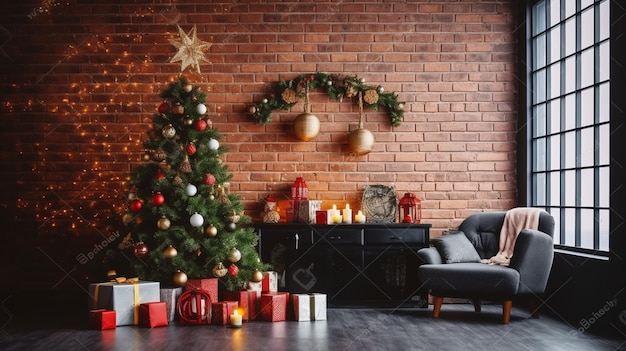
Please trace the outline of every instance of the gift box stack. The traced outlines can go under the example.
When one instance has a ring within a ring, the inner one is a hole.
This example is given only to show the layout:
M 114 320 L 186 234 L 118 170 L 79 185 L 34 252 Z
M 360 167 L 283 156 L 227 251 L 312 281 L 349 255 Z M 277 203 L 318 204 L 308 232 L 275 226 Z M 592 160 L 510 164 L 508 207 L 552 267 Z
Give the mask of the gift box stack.
M 263 272 L 263 279 L 260 283 L 261 288 L 260 297 L 258 301 L 259 311 L 258 315 L 261 320 L 274 322 L 287 320 L 290 300 L 288 292 L 278 292 L 278 273 L 274 271 Z
M 167 320 L 165 310 L 165 304 L 160 307 L 152 307 L 147 310 L 142 306 L 145 304 L 160 303 L 160 282 L 142 281 L 135 278 L 131 279 L 118 278 L 114 281 L 102 283 L 93 283 L 89 285 L 89 323 L 91 328 L 98 329 L 111 329 L 117 326 L 132 325 L 136 325 L 140 324 L 140 320 L 148 320 L 147 325 L 167 325 Z M 147 317 L 140 319 L 142 313 L 147 313 Z

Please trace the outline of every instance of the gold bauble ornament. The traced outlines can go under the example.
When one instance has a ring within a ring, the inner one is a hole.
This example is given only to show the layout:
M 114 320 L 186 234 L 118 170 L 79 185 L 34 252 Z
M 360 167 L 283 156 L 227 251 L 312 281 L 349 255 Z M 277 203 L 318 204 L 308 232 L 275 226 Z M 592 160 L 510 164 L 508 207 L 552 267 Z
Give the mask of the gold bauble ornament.
M 124 225 L 127 225 L 132 222 L 133 218 L 133 215 L 129 213 L 126 213 L 122 218 Z
M 348 137 L 348 146 L 351 152 L 356 155 L 364 155 L 368 153 L 372 150 L 374 143 L 374 137 L 372 133 L 368 130 L 361 127 L 351 132 Z
M 177 250 L 171 245 L 168 246 L 168 247 L 164 249 L 163 253 L 165 258 L 171 259 L 177 256 Z
M 217 228 L 213 225 L 212 224 L 208 226 L 205 231 L 206 233 L 209 237 L 213 237 L 217 236 L 218 232 Z
M 162 132 L 162 136 L 165 138 L 169 139 L 173 138 L 176 134 L 176 130 L 174 126 L 170 124 L 166 125 L 168 126 L 163 127 Z
M 263 280 L 263 273 L 257 269 L 253 273 L 251 279 L 252 282 L 259 282 Z
M 191 117 L 187 116 L 183 118 L 183 124 L 188 127 L 191 127 L 193 125 L 194 121 Z
M 318 134 L 320 130 L 320 121 L 315 115 L 311 113 L 306 112 L 297 116 L 294 122 L 294 132 L 297 138 L 303 141 L 308 141 L 314 139 Z
M 174 274 L 173 279 L 173 284 L 178 287 L 182 287 L 186 285 L 188 279 L 187 275 L 183 272 L 179 270 Z
M 163 216 L 157 221 L 157 226 L 159 229 L 164 231 L 169 229 L 171 224 L 171 222 L 167 217 Z
M 229 253 L 228 257 L 230 261 L 234 263 L 239 261 L 241 258 L 241 253 L 238 249 L 234 248 L 229 252 Z
M 223 263 L 220 262 L 215 266 L 214 267 L 212 270 L 213 275 L 218 278 L 222 277 L 226 275 L 228 270 L 226 269 L 228 268 L 224 267 Z

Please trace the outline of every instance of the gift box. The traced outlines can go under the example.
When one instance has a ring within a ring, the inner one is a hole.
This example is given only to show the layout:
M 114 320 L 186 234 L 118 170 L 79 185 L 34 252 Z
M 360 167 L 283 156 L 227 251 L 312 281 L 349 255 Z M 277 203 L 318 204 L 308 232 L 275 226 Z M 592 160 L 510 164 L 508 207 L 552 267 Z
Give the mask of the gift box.
M 140 304 L 139 316 L 140 320 L 140 326 L 152 328 L 157 327 L 164 326 L 168 326 L 167 313 L 167 307 L 165 302 L 151 302 L 149 303 L 144 303 Z
M 104 330 L 107 329 L 116 329 L 116 314 L 115 310 L 98 309 L 96 310 L 91 310 L 89 313 L 89 327 L 92 329 Z
M 261 299 L 261 289 L 257 290 L 247 290 L 248 294 L 248 302 L 249 320 L 256 320 L 260 319 L 261 302 L 260 297 Z
M 316 211 L 320 210 L 322 201 L 318 200 L 299 200 L 297 207 L 298 211 L 296 217 L 296 222 L 303 223 L 311 224 L 315 224 L 316 220 Z
M 230 315 L 233 314 L 234 310 L 238 308 L 238 301 L 221 301 L 219 302 L 213 302 L 211 308 L 212 312 L 211 313 L 212 315 L 211 324 L 218 325 L 230 325 Z
M 278 272 L 274 271 L 266 271 L 268 272 L 263 272 L 263 278 L 261 284 L 261 291 L 264 292 L 277 292 L 278 290 Z
M 242 321 L 248 321 L 250 316 L 255 316 L 254 308 L 252 312 L 249 309 L 249 291 L 228 291 L 223 293 L 223 300 L 228 301 L 238 301 L 238 308 L 242 316 Z
M 181 286 L 177 288 L 160 288 L 160 301 L 166 303 L 167 320 L 170 322 L 175 320 L 177 316 L 176 308 L 178 299 L 184 290 Z
M 265 292 L 261 294 L 260 303 L 261 301 L 260 312 L 262 320 L 275 322 L 278 321 L 285 321 L 287 318 L 287 313 L 289 297 L 289 293 L 285 292 Z
M 201 289 L 209 293 L 210 299 L 211 297 L 211 302 L 215 302 L 219 301 L 218 288 L 218 278 L 205 278 L 201 279 L 189 279 L 185 286 L 185 291 L 196 289 Z
M 116 326 L 129 325 L 135 325 L 139 323 L 139 307 L 141 303 L 156 302 L 160 301 L 160 282 L 142 281 L 133 280 L 135 281 L 96 283 L 89 284 L 89 294 L 90 298 L 89 305 L 89 309 L 107 309 L 116 311 Z
M 294 317 L 296 321 L 306 321 L 327 320 L 327 298 L 326 294 L 313 293 L 311 294 L 294 294 L 293 297 Z

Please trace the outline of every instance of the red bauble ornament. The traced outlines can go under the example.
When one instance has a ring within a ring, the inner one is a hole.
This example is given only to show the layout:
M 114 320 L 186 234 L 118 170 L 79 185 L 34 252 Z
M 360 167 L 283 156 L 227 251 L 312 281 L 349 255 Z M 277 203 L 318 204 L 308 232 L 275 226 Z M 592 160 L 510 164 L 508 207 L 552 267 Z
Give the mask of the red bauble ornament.
M 137 212 L 141 211 L 143 204 L 141 200 L 138 199 L 134 199 L 136 200 L 131 201 L 130 206 L 131 211 L 136 212 Z
M 169 109 L 169 105 L 166 103 L 162 103 L 158 108 L 158 112 L 161 114 L 165 114 L 168 110 Z
M 164 204 L 165 200 L 164 196 L 160 193 L 157 193 L 152 196 L 152 203 L 156 206 L 160 206 Z
M 214 175 L 210 174 L 206 174 L 203 179 L 204 183 L 208 185 L 212 185 L 215 184 L 216 179 Z
M 186 147 L 186 151 L 189 156 L 190 156 L 194 155 L 197 151 L 196 147 L 191 141 Z
M 239 268 L 234 264 L 231 264 L 228 269 L 228 274 L 234 277 L 235 276 L 237 276 L 239 272 Z
M 140 258 L 145 257 L 148 253 L 148 247 L 142 242 L 138 242 L 134 247 L 134 253 L 136 257 Z
M 196 121 L 194 125 L 195 129 L 199 131 L 203 131 L 207 128 L 207 124 L 205 120 L 201 119 L 200 119 Z
M 157 171 L 156 178 L 159 180 L 163 180 L 161 179 L 165 178 L 165 176 L 161 171 Z

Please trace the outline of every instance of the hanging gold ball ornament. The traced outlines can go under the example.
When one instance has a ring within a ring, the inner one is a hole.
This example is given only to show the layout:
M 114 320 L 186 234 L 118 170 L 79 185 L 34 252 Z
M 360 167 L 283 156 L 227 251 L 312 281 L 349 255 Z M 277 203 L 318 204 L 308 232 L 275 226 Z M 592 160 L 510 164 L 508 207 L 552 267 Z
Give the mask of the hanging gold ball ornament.
M 257 269 L 253 273 L 251 279 L 252 282 L 261 282 L 263 279 L 263 273 Z
M 180 287 L 182 287 L 186 285 L 188 278 L 188 276 L 183 272 L 179 270 L 173 275 L 173 279 L 172 280 L 175 286 Z
M 294 132 L 297 138 L 303 141 L 309 141 L 315 138 L 318 134 L 320 130 L 320 121 L 314 114 L 306 112 L 298 115 L 294 121 Z
M 173 138 L 176 134 L 176 130 L 175 127 L 170 124 L 169 124 L 163 128 L 162 131 L 162 136 L 165 138 L 169 139 Z
M 229 253 L 228 257 L 230 261 L 234 263 L 239 261 L 241 258 L 241 253 L 238 249 L 234 248 L 229 252 Z
M 358 128 L 350 133 L 348 137 L 348 145 L 349 149 L 353 154 L 358 155 L 363 155 L 367 154 L 372 151 L 375 142 L 373 134 L 369 130 L 362 128 Z
M 163 253 L 165 258 L 171 259 L 172 258 L 176 257 L 178 253 L 176 249 L 171 245 L 170 245 L 164 249 Z
M 219 262 L 216 266 L 213 267 L 212 272 L 215 277 L 219 278 L 223 277 L 227 274 L 228 270 L 226 267 L 224 267 L 223 263 Z
M 129 213 L 126 213 L 122 218 L 124 225 L 127 225 L 133 221 L 133 215 Z
M 213 225 L 212 224 L 208 226 L 205 231 L 206 233 L 209 237 L 213 237 L 217 236 L 218 232 L 217 228 Z
M 163 216 L 157 221 L 157 226 L 160 230 L 164 231 L 169 229 L 171 225 L 171 222 L 167 217 Z

